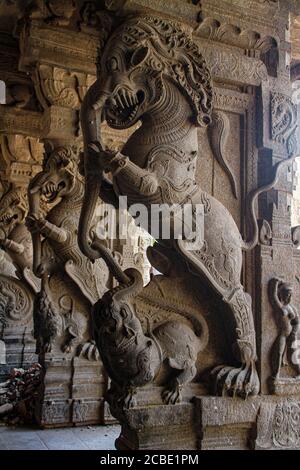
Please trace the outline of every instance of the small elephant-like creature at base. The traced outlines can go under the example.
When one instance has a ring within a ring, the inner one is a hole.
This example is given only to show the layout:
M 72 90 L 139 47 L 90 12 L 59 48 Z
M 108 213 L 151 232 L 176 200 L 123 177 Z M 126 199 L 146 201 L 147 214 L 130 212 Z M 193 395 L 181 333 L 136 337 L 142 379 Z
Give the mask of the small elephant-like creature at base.
M 163 365 L 167 364 L 174 373 L 173 378 L 161 395 L 165 404 L 174 404 L 181 401 L 181 390 L 183 385 L 189 383 L 195 376 L 197 371 L 196 366 L 197 357 L 202 348 L 201 340 L 194 332 L 191 324 L 184 319 L 180 322 L 171 320 L 159 325 L 148 335 L 144 334 L 140 321 L 135 314 L 131 299 L 139 293 L 143 287 L 142 275 L 135 269 L 128 269 L 124 273 L 132 280 L 129 285 L 120 285 L 115 289 L 106 293 L 95 305 L 93 309 L 94 335 L 104 364 L 114 384 L 110 391 L 109 401 L 116 400 L 125 408 L 135 405 L 133 396 L 136 388 L 153 382 L 158 375 Z

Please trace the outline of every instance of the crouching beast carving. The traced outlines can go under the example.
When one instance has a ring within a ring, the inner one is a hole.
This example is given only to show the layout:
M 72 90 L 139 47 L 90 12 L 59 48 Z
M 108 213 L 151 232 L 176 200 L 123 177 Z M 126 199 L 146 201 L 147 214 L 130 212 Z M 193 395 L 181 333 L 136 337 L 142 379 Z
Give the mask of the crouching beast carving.
M 232 216 L 218 200 L 201 190 L 195 179 L 196 160 L 199 154 L 197 128 L 210 125 L 213 102 L 211 77 L 199 48 L 187 34 L 177 24 L 164 19 L 149 17 L 130 18 L 112 34 L 101 57 L 101 76 L 89 90 L 82 105 L 82 123 L 85 145 L 85 169 L 86 187 L 79 228 L 79 244 L 84 254 L 93 261 L 102 255 L 95 246 L 88 243 L 89 226 L 99 193 L 105 201 L 116 204 L 118 195 L 126 195 L 130 206 L 138 201 L 150 209 L 152 204 L 184 205 L 188 203 L 194 207 L 198 204 L 204 205 L 204 242 L 201 248 L 187 249 L 185 240 L 157 239 L 157 248 L 168 257 L 171 252 L 173 259 L 181 259 L 187 270 L 186 274 L 194 286 L 194 296 L 197 297 L 197 284 L 208 283 L 229 307 L 235 326 L 235 345 L 236 366 L 220 366 L 215 368 L 212 375 L 217 393 L 237 394 L 244 397 L 257 394 L 259 390 L 259 381 L 255 366 L 256 358 L 256 342 L 250 295 L 246 294 L 240 282 L 242 263 L 242 250 L 253 248 L 259 239 L 254 210 L 254 199 L 264 190 L 269 190 L 276 182 L 278 166 L 270 184 L 254 192 L 250 201 L 250 209 L 253 233 L 246 243 L 242 238 Z M 140 120 L 142 124 L 131 136 L 120 153 L 113 152 L 103 148 L 99 132 L 99 117 L 106 120 L 109 126 L 116 129 L 127 129 Z M 150 364 L 149 375 L 155 375 L 160 359 L 154 339 L 141 339 L 141 343 L 148 352 Z M 113 174 L 113 186 L 104 177 L 105 171 Z M 151 256 L 152 266 L 159 268 L 155 263 L 155 256 Z M 175 291 L 169 293 L 169 299 L 176 295 Z M 186 336 L 186 330 L 181 338 L 184 343 Z M 143 338 L 141 331 L 136 338 Z M 133 327 L 140 331 L 138 324 Z M 114 316 L 111 310 L 109 319 Z
M 163 392 L 162 397 L 165 403 L 175 403 L 181 400 L 181 389 L 183 385 L 191 381 L 197 373 L 196 363 L 199 352 L 204 349 L 207 343 L 207 325 L 202 318 L 200 328 L 201 333 L 198 337 L 193 330 L 193 324 L 187 319 L 183 317 L 179 322 L 171 318 L 166 318 L 157 326 L 144 333 L 141 322 L 135 313 L 132 301 L 143 291 L 143 282 L 141 274 L 135 269 L 128 269 L 119 278 L 121 284 L 116 288 L 104 294 L 103 298 L 97 302 L 93 309 L 94 329 L 95 339 L 105 366 L 109 374 L 118 390 L 110 394 L 110 401 L 113 406 L 113 400 L 122 401 L 122 406 L 129 407 L 134 403 L 133 395 L 136 387 L 145 385 L 154 381 L 162 371 L 163 366 L 171 368 L 174 372 L 174 376 Z

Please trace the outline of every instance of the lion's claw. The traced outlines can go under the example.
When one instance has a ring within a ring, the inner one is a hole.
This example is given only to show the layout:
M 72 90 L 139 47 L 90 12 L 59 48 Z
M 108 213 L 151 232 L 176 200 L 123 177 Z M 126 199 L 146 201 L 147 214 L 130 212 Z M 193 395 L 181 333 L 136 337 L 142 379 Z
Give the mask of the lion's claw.
M 227 366 L 219 366 L 211 372 L 214 381 L 215 393 L 219 395 L 239 396 L 246 399 L 250 395 L 257 395 L 259 391 L 259 381 L 254 362 L 249 364 L 245 364 L 239 368 L 235 368 Z
M 181 393 L 180 386 L 177 385 L 173 387 L 174 388 L 164 390 L 162 393 L 162 399 L 165 404 L 174 404 L 179 403 L 182 401 L 182 397 Z

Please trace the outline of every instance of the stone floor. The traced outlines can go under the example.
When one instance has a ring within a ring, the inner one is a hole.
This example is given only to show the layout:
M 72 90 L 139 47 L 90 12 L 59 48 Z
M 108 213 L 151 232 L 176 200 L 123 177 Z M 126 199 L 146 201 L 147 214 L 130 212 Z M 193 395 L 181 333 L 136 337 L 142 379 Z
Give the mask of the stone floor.
M 27 427 L 8 427 L 0 426 L 0 450 L 111 450 L 115 449 L 114 442 L 120 432 L 120 427 L 116 425 L 111 426 L 99 426 L 77 427 L 61 429 L 48 429 L 44 430 Z

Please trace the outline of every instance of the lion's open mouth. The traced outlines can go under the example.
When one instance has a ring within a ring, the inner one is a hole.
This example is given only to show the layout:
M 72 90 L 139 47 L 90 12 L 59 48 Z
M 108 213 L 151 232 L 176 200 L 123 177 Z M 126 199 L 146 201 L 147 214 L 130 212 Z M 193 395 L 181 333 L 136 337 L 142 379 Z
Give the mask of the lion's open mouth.
M 1 216 L 0 217 L 0 224 L 7 225 L 9 225 L 12 221 L 17 219 L 18 218 L 17 214 L 11 215 L 5 214 Z
M 126 128 L 131 126 L 135 120 L 137 116 L 140 105 L 144 102 L 144 91 L 139 91 L 135 94 L 127 90 L 123 89 L 119 89 L 115 95 L 109 99 L 108 104 L 106 110 L 106 118 L 108 125 L 118 128 Z
M 58 183 L 60 184 L 56 184 L 52 182 L 48 182 L 42 189 L 41 192 L 44 197 L 49 203 L 54 201 L 59 195 L 60 191 L 65 188 L 65 183 L 63 182 Z

